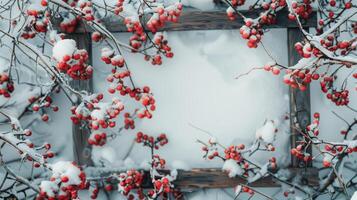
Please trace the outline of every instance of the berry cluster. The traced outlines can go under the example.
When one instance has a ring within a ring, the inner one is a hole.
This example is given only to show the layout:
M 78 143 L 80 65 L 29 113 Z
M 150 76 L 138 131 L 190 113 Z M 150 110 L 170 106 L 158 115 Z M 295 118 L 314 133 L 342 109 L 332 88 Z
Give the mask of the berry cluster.
M 284 76 L 284 83 L 288 85 L 293 88 L 298 88 L 302 91 L 304 91 L 307 89 L 307 85 L 311 83 L 312 80 L 318 80 L 320 77 L 320 75 L 314 71 L 312 71 L 309 69 L 300 69 L 292 70 L 288 69 L 287 71 L 286 69 L 286 73 Z
M 245 148 L 244 144 L 241 144 L 237 146 L 232 145 L 225 149 L 224 151 L 225 155 L 225 159 L 231 159 L 235 160 L 239 162 L 241 162 L 243 158 L 242 157 L 240 153 L 240 151 L 244 149 Z
M 118 54 L 119 55 L 115 55 L 115 51 L 107 47 L 103 47 L 101 51 L 101 59 L 103 62 L 107 64 L 111 64 L 113 67 L 113 69 L 117 69 L 115 68 L 118 67 L 120 68 L 124 66 L 125 62 L 123 56 Z M 96 33 L 96 32 L 92 34 L 96 34 L 97 35 L 101 33 Z M 100 35 L 96 37 L 101 37 Z
M 166 162 L 165 159 L 162 158 L 158 155 L 153 155 L 152 162 L 152 167 L 157 168 L 155 169 L 159 168 L 164 169 L 165 167 Z
M 99 131 L 93 131 L 88 139 L 88 144 L 98 146 L 103 146 L 105 143 L 106 145 L 107 137 L 106 133 Z
M 297 15 L 303 19 L 308 19 L 313 10 L 311 5 L 312 1 L 310 0 L 301 0 L 299 1 L 293 1 L 291 7 L 292 5 L 293 12 L 297 14 Z M 290 19 L 295 20 L 295 17 L 292 17 L 290 13 L 289 18 Z
M 118 15 L 123 11 L 124 7 L 123 6 L 124 0 L 117 0 L 117 3 L 115 4 L 114 13 L 116 15 Z
M 131 51 L 135 52 L 142 46 L 143 42 L 145 42 L 147 38 L 147 36 L 142 25 L 141 24 L 139 20 L 136 16 L 130 16 L 125 18 L 124 23 L 126 25 L 128 32 L 132 32 L 134 34 L 130 37 L 129 42 L 130 46 L 134 49 Z
M 30 96 L 28 100 L 31 106 L 32 111 L 37 112 L 41 109 L 39 108 L 52 108 L 53 111 L 56 112 L 60 109 L 59 108 L 58 106 L 53 104 L 53 101 L 51 97 L 49 96 L 42 97 L 42 98 L 34 96 Z M 48 121 L 49 118 L 47 114 L 43 114 L 41 118 L 42 118 L 43 121 Z
M 351 41 L 346 40 L 338 41 L 338 39 L 334 34 L 330 34 L 325 38 L 327 39 L 321 39 L 320 42 L 321 46 L 332 52 L 338 53 L 339 54 L 344 55 L 348 54 L 352 49 L 353 51 L 352 43 L 353 43 L 352 39 Z
M 162 194 L 164 196 L 171 192 L 172 188 L 172 186 L 170 182 L 169 178 L 165 177 L 160 178 L 162 179 L 157 179 L 153 182 L 154 188 L 155 189 L 148 192 L 149 197 L 150 197 L 154 198 L 158 196 L 158 193 Z
M 78 124 L 82 120 L 87 121 L 91 129 L 97 130 L 101 127 L 102 128 L 115 127 L 115 123 L 112 119 L 116 118 L 119 114 L 124 108 L 124 106 L 121 101 L 117 99 L 113 99 L 111 103 L 106 103 L 100 102 L 103 98 L 103 94 L 93 95 L 89 96 L 87 100 L 83 101 L 80 105 L 71 107 L 71 110 L 73 115 L 72 115 L 71 119 L 73 123 Z
M 51 166 L 53 173 L 49 181 L 42 181 L 40 185 L 40 192 L 36 199 L 39 200 L 51 199 L 54 200 L 56 199 L 61 200 L 65 200 L 74 199 L 78 198 L 78 190 L 86 189 L 88 186 L 85 173 L 81 169 L 81 168 L 74 163 L 64 161 L 60 161 Z
M 327 76 L 323 78 L 320 83 L 321 89 L 323 93 L 326 93 L 326 97 L 338 106 L 345 106 L 349 104 L 349 91 L 345 89 L 343 89 L 339 91 L 335 88 L 333 86 L 333 82 L 334 84 L 335 77 Z
M 157 6 L 153 14 L 146 24 L 148 28 L 152 33 L 156 33 L 159 29 L 163 27 L 167 21 L 172 22 L 177 22 L 180 15 L 181 15 L 183 6 L 182 3 L 176 3 L 167 7 L 166 8 L 162 5 Z
M 68 15 L 62 19 L 61 23 L 60 24 L 60 28 L 62 32 L 69 33 L 73 33 L 77 27 L 77 26 L 79 23 L 79 18 L 74 15 L 70 13 L 68 13 Z
M 171 52 L 171 48 L 168 44 L 168 42 L 164 37 L 164 35 L 160 32 L 159 32 L 154 35 L 153 41 L 156 46 L 157 50 L 157 54 L 151 57 L 149 56 L 145 56 L 145 58 L 148 62 L 151 58 L 151 64 L 154 65 L 161 65 L 162 63 L 162 59 L 160 55 L 160 53 L 162 53 L 168 58 L 172 58 L 174 54 Z
M 247 44 L 249 48 L 256 48 L 258 43 L 259 43 L 263 34 L 263 32 L 262 28 L 260 24 L 255 22 L 251 19 L 247 18 L 249 19 L 245 19 L 245 25 L 243 25 L 240 29 L 240 33 L 242 37 L 243 38 L 247 40 L 248 40 Z
M 94 16 L 93 3 L 91 1 L 85 0 L 81 0 L 78 5 L 80 10 L 85 14 L 81 17 L 85 20 L 88 21 L 92 21 L 96 18 Z
M 14 86 L 8 75 L 7 71 L 4 70 L 4 71 L 0 73 L 0 96 L 2 95 L 6 98 L 10 98 L 11 95 L 9 94 L 12 93 L 14 90 Z
M 291 152 L 291 155 L 297 157 L 299 159 L 304 161 L 305 162 L 311 161 L 312 159 L 311 155 L 305 151 L 305 146 L 303 144 L 299 144 L 296 148 L 292 148 L 290 152 Z
M 304 58 L 309 58 L 313 55 L 317 56 L 316 57 L 320 55 L 320 51 L 316 48 L 315 48 L 309 43 L 308 42 L 304 43 L 297 42 L 295 45 L 295 48 L 296 50 L 299 54 L 301 56 Z
M 280 68 L 278 66 L 277 67 L 275 63 L 268 63 L 264 65 L 263 69 L 266 71 L 270 71 L 275 75 L 279 75 L 280 73 Z
M 79 80 L 85 80 L 91 78 L 93 71 L 93 67 L 89 65 L 86 63 L 88 59 L 89 58 L 88 53 L 85 49 L 80 49 L 80 50 L 76 48 L 76 44 L 74 40 L 64 39 L 65 40 L 60 40 L 55 43 L 55 45 L 53 49 L 54 53 L 59 52 L 57 51 L 62 51 L 62 48 L 67 47 L 72 47 L 73 49 L 67 53 L 63 55 L 58 56 L 54 54 L 54 58 L 57 62 L 56 66 L 59 71 L 67 73 L 72 79 Z
M 91 36 L 92 40 L 95 42 L 100 42 L 103 38 L 102 34 L 100 32 L 94 31 Z
M 50 12 L 44 10 L 44 7 L 42 7 L 30 6 L 27 10 L 27 14 L 29 17 L 29 22 L 24 29 L 24 31 L 21 35 L 22 38 L 27 39 L 31 39 L 35 37 L 37 33 L 43 33 L 47 32 L 49 21 Z
M 152 148 L 159 149 L 160 146 L 163 146 L 167 144 L 168 142 L 168 140 L 166 134 L 161 134 L 154 139 L 154 137 L 152 136 L 150 136 L 141 132 L 138 132 L 135 139 L 137 143 L 141 143 L 145 146 L 151 147 Z
M 138 171 L 134 170 L 130 170 L 128 171 L 120 174 L 119 177 L 119 182 L 118 189 L 123 195 L 128 196 L 131 191 L 135 189 L 137 189 L 137 192 L 139 199 L 144 199 L 144 195 L 142 189 L 141 190 L 141 185 L 143 181 L 143 174 Z

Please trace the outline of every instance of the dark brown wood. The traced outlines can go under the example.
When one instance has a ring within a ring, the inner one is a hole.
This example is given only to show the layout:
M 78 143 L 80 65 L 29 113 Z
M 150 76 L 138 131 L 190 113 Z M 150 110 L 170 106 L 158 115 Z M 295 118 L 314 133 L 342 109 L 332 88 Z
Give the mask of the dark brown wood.
M 193 169 L 190 171 L 179 171 L 178 178 L 174 181 L 174 185 L 179 188 L 185 190 L 195 189 L 210 188 L 229 188 L 237 186 L 239 184 L 246 184 L 255 187 L 280 187 L 280 184 L 275 181 L 271 176 L 265 177 L 253 183 L 248 184 L 246 180 L 240 177 L 229 178 L 227 174 L 220 169 Z M 291 175 L 290 179 L 296 176 L 296 175 L 300 175 L 304 176 L 306 180 L 306 184 L 309 184 L 313 186 L 318 186 L 318 171 L 314 168 L 310 168 L 305 171 L 305 170 L 294 168 L 290 169 Z
M 291 138 L 291 148 L 296 147 L 301 134 L 296 129 L 303 129 L 310 124 L 311 120 L 310 95 L 310 90 L 309 85 L 306 90 L 307 91 L 303 91 L 289 87 L 290 105 L 290 116 Z M 299 28 L 288 28 L 288 52 L 289 66 L 296 64 L 301 58 L 294 48 L 295 43 L 304 39 L 302 34 Z M 307 164 L 308 168 L 312 166 L 311 162 L 306 163 L 299 160 L 295 157 L 292 156 L 291 161 L 291 167 L 303 167 Z M 308 151 L 312 156 L 312 149 L 309 147 Z
M 81 165 L 92 165 L 91 154 L 91 150 L 90 146 L 87 142 L 88 138 L 90 134 L 90 131 L 88 127 L 82 124 L 78 125 L 73 124 L 72 132 L 73 136 L 73 144 L 74 158 L 76 162 Z M 85 49 L 88 51 L 89 59 L 89 64 L 93 63 L 92 62 L 92 49 L 91 36 L 87 33 L 81 34 L 68 34 L 68 38 L 76 40 L 78 50 L 79 49 Z M 92 79 L 87 80 L 72 80 L 70 84 L 73 88 L 80 91 L 84 90 L 90 93 L 93 93 Z
M 182 31 L 205 30 L 223 30 L 238 29 L 244 24 L 243 19 L 239 17 L 239 18 L 233 21 L 228 20 L 225 9 L 224 8 L 207 11 L 202 11 L 197 9 L 185 7 L 179 19 L 179 23 L 167 23 L 164 28 L 161 29 L 161 31 Z M 288 19 L 288 11 L 282 9 L 277 15 L 277 23 L 269 26 L 269 28 L 296 28 L 298 27 L 297 23 Z M 117 17 L 112 17 L 102 20 L 108 30 L 111 32 L 126 32 L 127 30 L 126 26 L 123 23 L 121 18 Z M 304 27 L 317 27 L 317 17 L 316 12 L 313 12 L 309 20 L 302 22 Z M 250 11 L 241 11 L 246 17 L 251 18 L 255 18 L 260 15 L 260 11 L 256 10 Z M 77 28 L 76 32 L 81 33 L 85 32 L 92 31 L 91 28 L 85 25 L 81 25 Z
M 253 183 L 249 184 L 245 179 L 240 177 L 230 178 L 228 177 L 227 173 L 223 172 L 222 169 L 214 168 L 198 168 L 188 171 L 178 170 L 178 175 L 176 179 L 173 183 L 175 187 L 180 189 L 183 191 L 190 191 L 200 189 L 227 188 L 231 188 L 236 186 L 240 184 L 244 184 L 249 185 L 253 187 L 280 187 L 279 182 L 270 176 L 264 177 Z M 302 184 L 312 186 L 319 186 L 318 169 L 314 168 L 300 169 L 302 168 L 289 168 L 290 175 L 287 177 L 287 181 L 294 179 L 298 176 L 302 176 Z M 145 176 L 144 180 L 143 187 L 148 188 L 152 187 L 149 171 L 145 171 Z M 169 173 L 169 171 L 161 171 L 161 173 Z

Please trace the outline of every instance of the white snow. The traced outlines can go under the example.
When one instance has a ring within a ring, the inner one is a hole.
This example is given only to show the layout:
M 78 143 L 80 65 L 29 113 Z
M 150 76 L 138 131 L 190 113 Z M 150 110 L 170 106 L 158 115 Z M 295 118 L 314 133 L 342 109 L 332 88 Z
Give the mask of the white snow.
M 269 143 L 273 143 L 273 142 L 275 139 L 276 132 L 277 128 L 273 120 L 268 120 L 263 126 L 256 131 L 256 137 L 257 139 L 261 139 L 265 142 L 269 144 Z
M 55 191 L 58 191 L 59 189 L 58 185 L 54 182 L 50 181 L 42 181 L 40 185 L 40 187 L 41 191 L 45 192 L 49 197 L 54 197 L 55 195 Z
M 59 161 L 51 165 L 53 174 L 52 176 L 56 178 L 59 178 L 63 176 L 67 176 L 69 180 L 68 181 L 68 182 L 64 184 L 72 185 L 70 184 L 77 185 L 81 183 L 81 181 L 79 176 L 80 172 L 80 169 L 72 164 L 71 162 L 67 161 Z
M 205 167 L 222 166 L 220 160 L 215 160 L 208 162 L 202 159 L 201 145 L 195 142 L 198 138 L 204 141 L 219 139 L 220 144 L 226 145 L 242 143 L 242 140 L 247 145 L 255 139 L 255 131 L 267 119 L 273 119 L 283 117 L 288 110 L 288 101 L 285 97 L 287 93 L 287 86 L 283 85 L 278 77 L 263 71 L 254 71 L 238 80 L 234 78 L 239 74 L 245 73 L 254 67 L 262 66 L 271 60 L 260 46 L 258 49 L 247 49 L 246 42 L 241 39 L 238 31 L 202 31 L 168 32 L 167 36 L 175 56 L 171 59 L 164 59 L 163 65 L 154 67 L 143 59 L 143 55 L 123 53 L 133 77 L 134 82 L 139 86 L 150 86 L 156 101 L 156 109 L 151 120 L 136 120 L 136 130 L 124 130 L 122 136 L 118 137 L 110 144 L 116 149 L 120 148 L 116 156 L 117 160 L 122 159 L 123 155 L 130 148 L 127 144 L 131 142 L 136 132 L 141 131 L 148 134 L 157 135 L 162 132 L 168 135 L 169 143 L 157 152 L 167 160 L 169 166 L 175 160 L 181 160 L 193 167 Z M 263 39 L 267 48 L 272 48 L 277 45 L 282 45 L 277 51 L 272 51 L 273 56 L 281 63 L 286 63 L 286 47 L 285 43 L 286 31 L 274 30 L 264 35 Z M 94 92 L 103 92 L 106 100 L 119 94 L 111 95 L 107 93 L 108 83 L 104 81 L 110 73 L 111 66 L 103 64 L 100 59 L 94 59 Z M 149 156 L 149 150 L 136 145 L 130 154 L 131 158 L 140 163 Z M 119 97 L 125 105 L 125 111 L 131 113 L 134 105 L 133 100 Z M 288 140 L 288 135 L 278 134 L 282 145 Z M 95 58 L 101 57 L 100 46 L 93 51 Z M 124 40 L 131 34 L 120 34 L 116 36 Z M 289 128 L 285 126 L 278 131 L 284 133 Z M 205 134 L 200 128 L 208 131 L 211 135 Z M 278 153 L 286 150 L 277 148 Z M 245 53 L 237 53 L 243 48 Z M 122 119 L 116 122 L 120 126 Z
M 352 196 L 350 200 L 357 200 L 357 191 L 355 191 Z
M 69 39 L 63 39 L 65 40 L 60 40 L 56 43 L 55 44 L 52 51 L 53 51 L 53 56 L 57 61 L 61 61 L 65 55 L 67 55 L 72 56 L 72 55 L 75 51 L 77 48 L 76 49 L 76 44 L 75 40 Z
M 225 161 L 222 168 L 223 171 L 228 172 L 228 176 L 231 178 L 232 178 L 238 175 L 241 175 L 243 172 L 242 168 L 236 163 L 238 162 L 232 159 L 229 159 Z

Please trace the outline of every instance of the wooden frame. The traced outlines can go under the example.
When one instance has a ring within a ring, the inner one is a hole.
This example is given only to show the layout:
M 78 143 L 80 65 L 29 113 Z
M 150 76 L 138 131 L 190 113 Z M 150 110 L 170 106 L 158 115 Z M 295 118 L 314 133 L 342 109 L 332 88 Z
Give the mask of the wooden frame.
M 243 24 L 243 20 L 228 21 L 224 8 L 210 11 L 202 11 L 191 8 L 184 8 L 182 15 L 179 22 L 174 24 L 172 23 L 167 24 L 163 30 L 168 31 L 212 30 L 216 30 L 239 29 Z M 185 190 L 191 190 L 199 188 L 224 188 L 233 187 L 239 184 L 247 184 L 246 180 L 239 177 L 234 178 L 230 178 L 220 169 L 201 169 L 193 169 L 189 171 L 179 171 L 177 179 L 174 181 L 174 185 L 179 188 Z M 295 147 L 298 140 L 298 134 L 295 127 L 304 127 L 310 123 L 310 97 L 309 88 L 304 92 L 290 88 L 290 109 L 291 145 Z M 269 28 L 287 28 L 288 38 L 288 55 L 289 65 L 293 65 L 300 59 L 294 48 L 295 42 L 303 40 L 303 37 L 296 23 L 288 20 L 287 15 L 287 11 L 280 11 L 277 20 L 277 24 L 269 26 Z M 91 165 L 90 152 L 90 148 L 86 142 L 89 134 L 82 126 L 74 125 L 73 127 L 74 151 L 76 162 L 82 165 Z M 292 156 L 290 172 L 294 175 L 302 175 L 308 185 L 318 186 L 318 171 L 312 167 L 311 162 L 306 165 L 299 163 L 297 159 Z M 82 24 L 77 29 L 75 34 L 70 34 L 69 37 L 76 40 L 79 48 L 84 48 L 89 50 L 90 61 L 92 59 L 91 50 L 91 40 L 89 36 L 90 28 Z M 105 19 L 103 24 L 107 24 L 108 30 L 112 32 L 126 32 L 126 28 L 121 22 L 110 19 Z M 265 177 L 253 183 L 250 186 L 261 187 L 274 187 L 279 186 L 272 177 Z M 80 81 L 73 81 L 72 85 L 77 89 L 93 92 L 91 81 L 82 82 Z M 316 27 L 317 23 L 316 11 L 314 12 L 309 20 L 302 24 L 304 28 Z M 241 11 L 248 17 L 258 16 L 259 11 Z M 145 186 L 150 188 L 151 182 L 148 175 Z

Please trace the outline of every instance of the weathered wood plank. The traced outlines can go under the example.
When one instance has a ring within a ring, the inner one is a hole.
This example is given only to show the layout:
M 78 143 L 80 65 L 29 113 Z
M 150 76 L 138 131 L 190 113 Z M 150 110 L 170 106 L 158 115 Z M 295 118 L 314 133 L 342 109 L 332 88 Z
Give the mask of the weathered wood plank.
M 290 88 L 289 87 L 290 105 L 290 116 L 291 138 L 291 147 L 296 147 L 299 139 L 299 133 L 296 128 L 303 129 L 312 121 L 310 116 L 311 112 L 310 103 L 310 90 L 309 85 L 304 92 L 298 89 Z M 302 34 L 299 28 L 288 28 L 288 51 L 289 65 L 291 66 L 297 63 L 300 58 L 299 54 L 296 51 L 294 47 L 295 43 L 304 39 Z M 295 157 L 292 156 L 291 163 L 292 167 L 304 167 L 305 165 L 309 167 L 313 165 L 311 162 L 307 163 L 302 162 Z M 312 149 L 309 147 L 308 151 L 312 156 Z
M 77 125 L 73 124 L 72 132 L 73 138 L 73 144 L 74 158 L 76 162 L 80 165 L 92 165 L 91 154 L 91 149 L 87 142 L 87 140 L 90 134 L 90 131 L 87 126 L 83 126 L 83 124 Z M 83 34 L 69 34 L 67 38 L 74 39 L 77 43 L 78 49 L 86 49 L 89 56 L 88 60 L 90 65 L 92 62 L 92 49 L 91 36 L 87 32 Z M 87 80 L 72 80 L 70 84 L 73 88 L 80 91 L 83 90 L 90 92 L 93 92 L 92 79 Z
M 175 187 L 180 189 L 183 191 L 190 191 L 200 189 L 227 188 L 232 188 L 240 184 L 244 184 L 249 185 L 253 187 L 280 187 L 280 184 L 270 176 L 262 178 L 254 183 L 248 184 L 246 180 L 240 177 L 230 178 L 228 177 L 227 173 L 223 172 L 222 169 L 216 168 L 198 168 L 188 171 L 178 170 L 178 174 L 177 178 L 173 183 Z M 302 178 L 303 184 L 308 185 L 315 186 L 319 186 L 318 174 L 318 170 L 315 168 L 309 168 L 305 169 L 297 168 L 289 168 L 290 174 L 287 180 L 291 180 L 297 176 L 301 176 Z M 152 187 L 150 176 L 148 171 L 145 172 L 145 177 L 143 186 L 146 188 Z M 160 171 L 164 173 L 169 173 L 169 171 Z
M 167 23 L 164 28 L 161 29 L 161 31 L 181 31 L 204 30 L 222 30 L 239 29 L 244 23 L 242 18 L 240 17 L 233 21 L 228 20 L 225 9 L 224 8 L 207 11 L 203 11 L 193 8 L 185 7 L 179 19 L 179 23 Z M 284 10 L 278 12 L 276 24 L 270 25 L 269 24 L 269 28 L 294 28 L 298 27 L 297 23 L 288 19 L 288 11 Z M 127 32 L 127 28 L 123 24 L 121 18 L 112 16 L 105 19 L 103 21 L 109 31 L 114 32 Z M 310 19 L 302 23 L 304 27 L 317 27 L 317 17 L 316 12 L 313 12 Z M 247 17 L 251 18 L 255 18 L 259 16 L 260 12 L 256 10 L 248 11 L 243 9 L 242 13 Z M 79 33 L 88 32 L 92 31 L 90 27 L 82 24 L 77 28 L 76 32 Z

